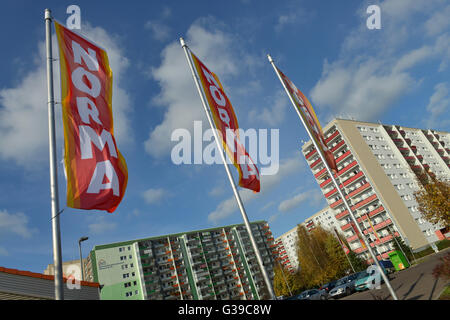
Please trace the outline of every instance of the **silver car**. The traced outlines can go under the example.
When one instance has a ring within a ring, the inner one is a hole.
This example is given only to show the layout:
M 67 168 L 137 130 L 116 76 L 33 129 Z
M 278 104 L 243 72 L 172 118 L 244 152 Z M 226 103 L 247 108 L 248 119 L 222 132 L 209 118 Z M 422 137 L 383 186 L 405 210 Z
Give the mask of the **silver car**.
M 335 287 L 329 292 L 329 297 L 335 299 L 345 296 L 351 295 L 351 294 L 355 292 L 355 282 L 366 275 L 366 271 L 362 271 L 362 272 L 355 273 L 345 277 L 338 280 Z
M 298 295 L 298 299 L 301 300 L 326 300 L 328 295 L 325 290 L 311 289 L 312 290 L 307 290 Z

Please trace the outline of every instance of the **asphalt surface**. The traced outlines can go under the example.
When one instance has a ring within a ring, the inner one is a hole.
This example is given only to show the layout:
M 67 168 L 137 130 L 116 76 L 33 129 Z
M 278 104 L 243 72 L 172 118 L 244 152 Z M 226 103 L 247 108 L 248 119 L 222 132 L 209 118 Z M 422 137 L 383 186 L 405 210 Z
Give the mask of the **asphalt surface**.
M 432 274 L 434 267 L 442 261 L 438 260 L 449 252 L 450 252 L 450 247 L 437 253 L 424 258 L 424 261 L 407 269 L 391 274 L 390 281 L 391 285 L 395 292 L 399 300 L 437 300 L 440 294 L 448 282 L 440 278 L 439 279 L 435 279 Z M 341 298 L 340 300 L 393 300 L 386 285 L 382 284 L 380 289 L 367 290 L 362 292 L 357 292 L 349 296 Z

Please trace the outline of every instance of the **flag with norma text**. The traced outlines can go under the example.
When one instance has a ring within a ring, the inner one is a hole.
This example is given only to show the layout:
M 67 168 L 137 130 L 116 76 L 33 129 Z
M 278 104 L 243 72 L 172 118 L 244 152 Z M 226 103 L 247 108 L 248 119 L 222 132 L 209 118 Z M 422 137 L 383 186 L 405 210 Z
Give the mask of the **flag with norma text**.
M 126 189 L 128 177 L 127 166 L 125 160 L 118 149 L 114 135 L 112 104 L 112 74 L 106 51 L 84 37 L 72 31 L 55 21 L 55 26 L 59 47 L 61 78 L 61 98 L 64 133 L 64 160 L 67 183 L 67 206 L 80 209 L 95 209 L 113 212 L 122 200 Z

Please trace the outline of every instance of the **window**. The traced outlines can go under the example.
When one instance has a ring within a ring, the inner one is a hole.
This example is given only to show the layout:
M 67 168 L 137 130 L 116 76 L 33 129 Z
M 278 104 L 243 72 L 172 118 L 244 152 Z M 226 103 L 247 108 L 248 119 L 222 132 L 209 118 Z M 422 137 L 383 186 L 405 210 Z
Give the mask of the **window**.
M 129 255 L 129 259 L 132 259 L 132 255 Z
M 129 245 L 128 248 L 129 252 L 131 249 L 131 247 Z

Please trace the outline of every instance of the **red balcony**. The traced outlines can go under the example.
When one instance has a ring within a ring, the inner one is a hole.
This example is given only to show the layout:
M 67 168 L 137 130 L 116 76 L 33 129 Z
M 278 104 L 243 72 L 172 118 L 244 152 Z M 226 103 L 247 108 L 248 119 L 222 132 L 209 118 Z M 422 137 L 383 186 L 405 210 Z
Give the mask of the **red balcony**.
M 336 130 L 332 135 L 327 138 L 326 139 L 325 141 L 327 144 L 332 140 L 339 135 L 339 132 Z
M 355 175 L 354 176 L 349 178 L 343 182 L 343 185 L 346 186 L 348 185 L 359 178 L 363 176 L 363 172 L 361 171 L 359 172 Z
M 307 159 L 309 159 L 312 155 L 316 153 L 316 149 L 313 149 L 313 150 L 306 154 L 305 157 Z
M 326 168 L 321 169 L 318 173 L 315 174 L 316 179 L 317 178 L 318 178 L 327 172 Z
M 382 244 L 392 240 L 393 238 L 393 237 L 390 233 L 389 235 L 384 237 L 380 238 L 380 240 L 377 240 L 369 244 L 373 247 L 376 245 Z M 396 232 L 395 231 L 395 236 L 397 237 L 400 235 Z
M 379 206 L 379 207 L 370 212 L 369 213 L 369 217 L 372 217 L 386 210 L 385 209 L 383 206 Z
M 342 155 L 336 159 L 336 162 L 337 164 L 345 159 L 349 156 L 351 155 L 351 151 L 349 150 Z
M 356 240 L 358 240 L 358 234 L 357 236 L 356 234 L 352 236 L 347 238 L 348 239 L 346 239 L 348 243 L 350 243 Z
M 335 188 L 333 189 L 324 195 L 326 199 L 327 198 L 328 198 L 337 192 L 337 189 Z
M 335 218 L 338 220 L 348 215 L 348 213 L 349 215 L 348 210 L 346 210 L 336 215 Z
M 331 152 L 334 152 L 338 149 L 345 144 L 345 141 L 343 140 L 340 142 L 335 146 L 331 149 Z
M 334 208 L 341 204 L 343 202 L 342 199 L 339 200 L 331 204 L 330 205 L 331 208 Z
M 348 223 L 341 227 L 341 230 L 344 231 L 350 228 L 351 226 L 352 228 L 352 224 L 350 223 Z
M 313 168 L 322 161 L 321 160 L 320 158 L 318 159 L 311 164 L 310 167 Z
M 331 180 L 333 179 L 329 178 L 320 184 L 320 188 L 322 188 L 326 186 L 327 185 L 333 181 Z
M 405 153 L 409 152 L 408 148 L 402 147 L 397 148 L 402 152 Z
M 367 248 L 365 247 L 360 247 L 353 250 L 353 251 L 358 254 L 359 253 L 361 253 L 367 250 Z
M 346 172 L 357 165 L 357 161 L 355 160 L 338 172 L 338 174 L 339 176 Z
M 366 183 L 350 193 L 346 196 L 346 199 L 350 198 L 369 188 L 371 187 L 369 183 Z
M 390 129 L 385 130 L 387 131 L 389 135 L 393 136 L 397 136 L 398 135 L 397 131 L 392 130 Z
M 375 194 L 372 195 L 364 200 L 361 201 L 355 205 L 350 209 L 355 210 L 367 204 L 376 199 L 377 199 L 377 195 Z

